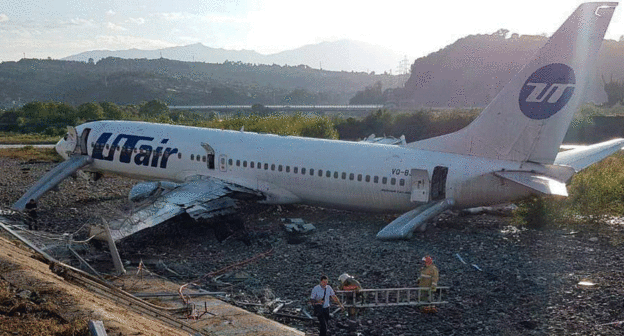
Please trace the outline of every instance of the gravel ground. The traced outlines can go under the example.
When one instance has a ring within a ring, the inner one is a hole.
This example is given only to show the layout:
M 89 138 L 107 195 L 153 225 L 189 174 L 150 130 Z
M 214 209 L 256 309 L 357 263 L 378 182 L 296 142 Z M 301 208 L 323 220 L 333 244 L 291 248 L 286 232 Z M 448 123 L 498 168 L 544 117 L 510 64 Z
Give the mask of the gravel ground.
M 363 311 L 357 324 L 349 323 L 344 315 L 334 319 L 330 329 L 336 335 L 477 335 L 624 335 L 624 325 L 599 325 L 624 320 L 624 226 L 620 224 L 604 224 L 600 230 L 521 230 L 510 225 L 507 218 L 488 215 L 462 216 L 452 213 L 444 213 L 423 233 L 408 241 L 386 242 L 375 240 L 375 235 L 394 216 L 357 213 L 304 206 L 277 207 L 247 204 L 241 212 L 241 218 L 247 228 L 249 240 L 230 238 L 220 242 L 215 237 L 215 228 L 223 227 L 224 221 L 197 224 L 189 220 L 180 220 L 141 232 L 118 243 L 122 259 L 135 266 L 141 259 L 150 270 L 182 283 L 194 280 L 211 289 L 220 288 L 205 275 L 272 249 L 272 254 L 238 269 L 247 276 L 229 289 L 234 297 L 260 301 L 275 297 L 295 301 L 295 305 L 303 304 L 322 273 L 329 276 L 331 285 L 337 285 L 337 277 L 344 272 L 354 275 L 367 288 L 414 287 L 423 255 L 431 254 L 440 270 L 440 286 L 449 286 L 448 303 L 439 306 L 437 314 L 424 314 L 414 307 L 380 308 Z M 86 224 L 97 224 L 104 218 L 118 217 L 132 208 L 125 196 L 135 181 L 121 178 L 106 177 L 95 183 L 79 178 L 65 180 L 57 192 L 49 192 L 39 201 L 39 216 L 43 230 L 56 233 L 74 232 Z M 0 206 L 7 209 L 40 176 L 53 166 L 48 163 L 22 163 L 12 159 L 0 158 Z M 315 231 L 297 241 L 290 240 L 281 226 L 281 218 L 301 218 L 317 226 Z M 317 329 L 314 323 L 288 319 L 278 320 L 313 335 Z M 94 265 L 110 269 L 111 264 L 93 257 Z M 587 288 L 577 284 L 587 279 L 596 284 Z M 81 230 L 75 238 L 86 237 L 86 230 Z M 463 264 L 455 254 L 460 255 L 468 264 Z

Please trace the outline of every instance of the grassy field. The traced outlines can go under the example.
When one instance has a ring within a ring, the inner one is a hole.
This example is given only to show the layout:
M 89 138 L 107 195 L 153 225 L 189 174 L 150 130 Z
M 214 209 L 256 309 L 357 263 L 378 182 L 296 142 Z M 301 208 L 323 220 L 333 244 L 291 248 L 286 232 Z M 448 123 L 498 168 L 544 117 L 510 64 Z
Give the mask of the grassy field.
M 41 134 L 24 134 L 14 133 L 0 132 L 0 144 L 54 144 L 59 141 L 60 137 L 58 136 L 52 136 Z

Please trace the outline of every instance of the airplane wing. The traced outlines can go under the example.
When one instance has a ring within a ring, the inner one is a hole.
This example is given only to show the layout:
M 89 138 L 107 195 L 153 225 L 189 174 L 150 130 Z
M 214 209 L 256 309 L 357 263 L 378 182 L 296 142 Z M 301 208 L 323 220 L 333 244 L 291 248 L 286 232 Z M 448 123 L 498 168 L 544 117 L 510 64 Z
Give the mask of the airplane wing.
M 565 165 L 574 168 L 576 172 L 578 172 L 618 151 L 624 147 L 624 139 L 614 139 L 609 141 L 587 146 L 579 146 L 573 149 L 561 152 L 556 156 L 554 164 L 557 165 Z
M 170 189 L 165 190 L 153 199 L 149 199 L 136 209 L 130 217 L 109 223 L 113 240 L 119 240 L 147 228 L 152 227 L 172 218 L 185 213 L 189 214 L 193 219 L 206 219 L 221 215 L 235 213 L 237 206 L 236 200 L 241 194 L 254 197 L 261 197 L 260 193 L 254 190 L 216 179 L 197 178 L 187 182 L 175 185 Z

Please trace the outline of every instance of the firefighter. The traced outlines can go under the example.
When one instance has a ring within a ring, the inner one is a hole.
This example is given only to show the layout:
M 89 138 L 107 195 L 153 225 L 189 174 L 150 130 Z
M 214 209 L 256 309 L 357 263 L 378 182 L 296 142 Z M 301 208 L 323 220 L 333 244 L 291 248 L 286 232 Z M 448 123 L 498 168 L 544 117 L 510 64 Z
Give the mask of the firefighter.
M 433 259 L 428 255 L 424 257 L 423 256 L 422 260 L 426 266 L 420 269 L 420 276 L 418 280 L 418 286 L 422 288 L 421 291 L 421 296 L 426 293 L 427 295 L 426 297 L 428 301 L 432 301 L 432 292 L 435 292 L 436 290 L 439 279 L 439 272 L 437 267 L 433 263 Z
M 350 275 L 346 273 L 342 273 L 338 279 L 340 284 L 338 289 L 344 291 L 355 291 L 355 297 L 359 302 L 363 296 L 359 292 L 362 288 L 360 282 Z M 357 317 L 358 309 L 355 307 L 350 307 L 348 311 L 349 317 Z M 348 294 L 345 298 L 346 303 L 353 304 L 355 303 L 354 297 Z

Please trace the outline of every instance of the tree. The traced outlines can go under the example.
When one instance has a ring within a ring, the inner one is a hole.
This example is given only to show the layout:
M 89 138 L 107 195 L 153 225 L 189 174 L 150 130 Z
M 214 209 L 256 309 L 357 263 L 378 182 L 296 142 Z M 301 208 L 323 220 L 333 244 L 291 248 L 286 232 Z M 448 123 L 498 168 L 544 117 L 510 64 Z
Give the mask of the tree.
M 385 100 L 382 91 L 382 85 L 381 81 L 377 81 L 373 86 L 366 87 L 364 91 L 358 91 L 354 97 L 350 99 L 349 103 L 350 105 L 365 104 L 383 104 Z
M 102 107 L 102 108 L 104 116 L 104 119 L 113 120 L 120 120 L 129 119 L 130 116 L 121 108 L 117 105 L 113 103 L 107 102 L 102 102 L 98 104 Z
M 168 106 L 163 102 L 159 100 L 153 100 L 146 103 L 141 104 L 139 110 L 139 116 L 144 117 L 151 118 L 155 118 L 162 114 L 168 114 L 169 110 Z
M 624 81 L 614 81 L 612 77 L 609 83 L 604 80 L 604 76 L 602 77 L 603 81 L 604 89 L 607 95 L 607 101 L 605 104 L 606 106 L 611 107 L 618 103 L 623 104 L 624 102 Z
M 77 116 L 80 120 L 85 121 L 100 120 L 104 119 L 104 111 L 102 107 L 97 103 L 92 102 L 83 104 L 78 107 Z

